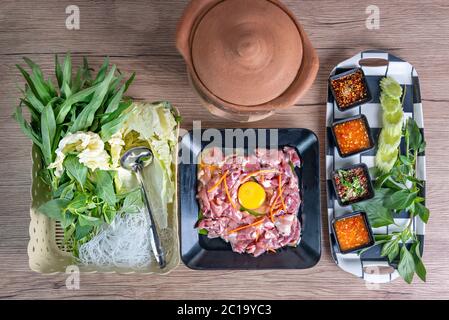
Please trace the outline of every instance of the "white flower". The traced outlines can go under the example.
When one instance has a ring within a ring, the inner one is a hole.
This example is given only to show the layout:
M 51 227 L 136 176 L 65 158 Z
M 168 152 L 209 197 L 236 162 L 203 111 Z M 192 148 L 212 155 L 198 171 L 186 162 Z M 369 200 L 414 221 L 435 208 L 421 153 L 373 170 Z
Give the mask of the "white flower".
M 67 134 L 59 143 L 56 153 L 56 158 L 54 162 L 47 167 L 50 168 L 55 168 L 55 174 L 58 178 L 63 174 L 64 170 L 63 164 L 66 154 L 73 152 L 78 154 L 79 161 L 91 170 L 101 169 L 102 170 L 106 170 L 110 169 L 110 156 L 104 149 L 104 143 L 98 134 L 91 132 L 77 132 Z

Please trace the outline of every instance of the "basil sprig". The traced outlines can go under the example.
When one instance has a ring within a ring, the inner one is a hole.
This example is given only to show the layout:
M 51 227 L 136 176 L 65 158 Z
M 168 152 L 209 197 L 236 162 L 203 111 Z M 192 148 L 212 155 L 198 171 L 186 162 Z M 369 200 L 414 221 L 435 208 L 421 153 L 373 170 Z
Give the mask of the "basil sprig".
M 405 154 L 399 157 L 391 171 L 376 178 L 375 195 L 373 199 L 352 205 L 354 210 L 362 210 L 367 213 L 371 224 L 375 228 L 394 224 L 394 215 L 405 210 L 410 213 L 410 222 L 401 232 L 397 232 L 387 235 L 376 235 L 376 245 L 382 245 L 381 256 L 387 257 L 390 262 L 397 261 L 399 274 L 407 283 L 411 283 L 415 274 L 423 281 L 426 281 L 426 269 L 422 260 L 421 244 L 412 227 L 414 217 L 418 215 L 425 224 L 429 220 L 429 210 L 424 203 L 424 199 L 420 195 L 425 182 L 417 178 L 416 165 L 419 153 L 424 151 L 426 144 L 416 122 L 412 119 L 408 119 L 403 132 L 406 147 Z

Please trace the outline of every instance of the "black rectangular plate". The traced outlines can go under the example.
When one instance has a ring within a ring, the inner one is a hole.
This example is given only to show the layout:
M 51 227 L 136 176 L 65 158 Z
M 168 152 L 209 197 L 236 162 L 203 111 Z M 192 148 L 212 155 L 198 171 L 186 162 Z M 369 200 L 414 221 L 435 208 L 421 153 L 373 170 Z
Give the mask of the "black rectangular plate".
M 301 224 L 301 240 L 297 247 L 284 247 L 275 253 L 266 253 L 256 258 L 248 254 L 241 254 L 233 252 L 230 245 L 220 238 L 210 239 L 204 235 L 200 235 L 194 226 L 198 218 L 199 206 L 196 198 L 197 188 L 197 167 L 195 163 L 189 164 L 179 163 L 179 189 L 181 258 L 185 265 L 193 269 L 213 269 L 217 270 L 230 269 L 248 270 L 253 269 L 304 269 L 312 267 L 318 263 L 321 255 L 321 216 L 320 193 L 319 144 L 317 137 L 313 132 L 307 129 L 270 129 L 278 131 L 278 139 L 279 147 L 288 146 L 295 147 L 299 154 L 302 162 L 302 167 L 298 171 L 302 204 L 298 214 Z M 200 152 L 212 141 L 203 141 L 197 142 L 193 137 L 194 135 L 203 136 L 204 129 L 196 132 L 190 131 L 181 140 L 180 153 L 189 152 L 190 159 L 197 159 Z M 225 138 L 226 130 L 232 131 L 236 129 L 221 129 L 220 131 L 223 147 Z M 244 150 L 248 148 L 248 143 L 245 138 Z M 269 129 L 248 129 L 256 131 L 256 137 L 258 130 L 271 130 Z M 180 159 L 187 156 L 180 154 Z M 267 140 L 266 146 L 270 145 Z

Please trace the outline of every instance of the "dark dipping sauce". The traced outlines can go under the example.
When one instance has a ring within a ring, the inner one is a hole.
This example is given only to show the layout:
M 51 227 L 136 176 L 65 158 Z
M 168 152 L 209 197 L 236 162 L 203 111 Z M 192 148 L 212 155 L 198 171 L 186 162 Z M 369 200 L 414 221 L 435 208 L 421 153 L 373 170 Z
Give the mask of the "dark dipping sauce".
M 365 170 L 362 166 L 350 169 L 345 169 L 337 170 L 333 177 L 335 183 L 336 193 L 342 204 L 348 204 L 356 202 L 360 200 L 365 199 L 370 196 L 369 179 Z
M 338 105 L 341 109 L 348 108 L 352 106 L 356 103 L 365 99 L 368 97 L 368 93 L 367 88 L 365 84 L 364 77 L 362 71 L 358 70 L 353 73 L 347 75 L 337 79 L 331 80 L 331 85 L 333 89 L 335 98 Z

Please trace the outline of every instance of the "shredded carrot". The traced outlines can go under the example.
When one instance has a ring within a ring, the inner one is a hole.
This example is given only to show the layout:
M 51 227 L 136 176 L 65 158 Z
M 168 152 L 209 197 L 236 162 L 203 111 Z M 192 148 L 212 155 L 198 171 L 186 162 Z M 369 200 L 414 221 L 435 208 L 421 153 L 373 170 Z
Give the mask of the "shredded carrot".
M 200 163 L 200 167 L 203 168 L 209 168 L 213 170 L 215 170 L 219 168 L 217 165 L 212 164 Z
M 258 220 L 251 224 L 246 225 L 241 227 L 239 227 L 228 232 L 229 233 L 233 233 L 238 231 L 243 230 L 250 227 L 255 226 L 256 226 L 262 223 L 264 219 L 264 217 L 262 217 L 262 218 Z
M 228 171 L 226 171 L 224 175 L 216 182 L 216 184 L 209 189 L 208 188 L 207 192 L 211 192 L 220 186 L 220 185 L 225 179 L 227 177 Z
M 274 169 L 263 169 L 265 170 L 260 170 L 250 173 L 242 179 L 241 180 L 240 182 L 242 183 L 247 181 L 248 180 L 252 177 L 259 175 L 269 173 L 273 173 L 278 171 Z
M 226 179 L 223 180 L 224 183 L 225 191 L 229 201 L 234 209 L 236 210 L 237 209 L 236 205 L 233 201 L 230 195 L 230 194 L 227 184 Z
M 278 201 L 280 194 L 278 194 L 271 206 L 270 209 L 270 219 L 273 223 L 274 221 L 274 214 L 275 214 L 279 211 L 278 209 L 275 213 L 274 210 L 274 209 Z
M 278 189 L 278 193 L 279 193 L 282 205 L 284 211 L 286 212 L 286 208 L 282 193 L 283 191 L 281 187 L 282 175 L 281 173 L 278 177 L 279 184 Z
M 273 253 L 277 253 L 275 252 L 277 251 L 271 248 L 268 248 L 267 251 L 269 251 Z

